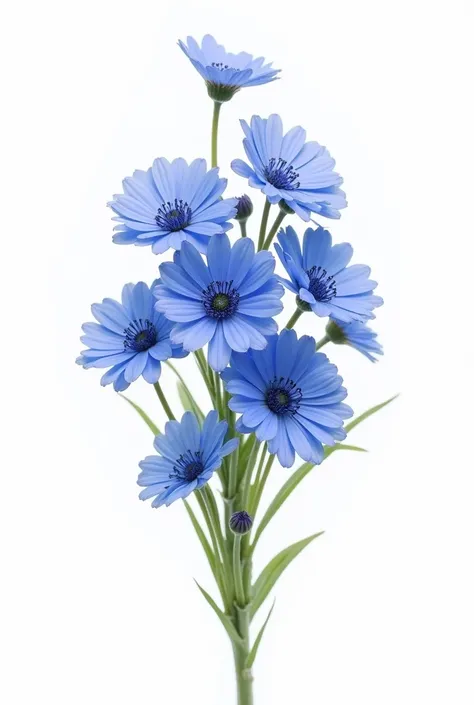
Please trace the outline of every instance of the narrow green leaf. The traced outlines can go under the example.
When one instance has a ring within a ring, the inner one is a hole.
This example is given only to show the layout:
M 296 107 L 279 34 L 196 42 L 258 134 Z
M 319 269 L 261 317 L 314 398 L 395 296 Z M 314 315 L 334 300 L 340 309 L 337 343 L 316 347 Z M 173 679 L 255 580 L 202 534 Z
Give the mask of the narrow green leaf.
M 145 422 L 153 433 L 155 437 L 156 436 L 160 435 L 160 431 L 143 409 L 137 404 L 131 400 L 126 396 L 122 394 L 119 395 L 126 400 L 137 412 Z
M 273 611 L 275 604 L 275 599 L 265 621 L 258 634 L 255 641 L 253 646 L 246 660 L 245 668 L 251 669 L 256 657 L 258 649 L 264 633 L 265 629 Z
M 177 384 L 178 393 L 181 403 L 185 411 L 190 411 L 194 413 L 200 423 L 202 424 L 205 417 L 199 406 L 191 395 L 188 388 L 179 380 Z
M 174 373 L 178 379 L 178 394 L 183 407 L 187 411 L 192 411 L 197 417 L 200 423 L 204 420 L 204 414 L 194 399 L 192 394 L 189 388 L 181 374 L 171 362 L 167 359 L 166 363 Z
M 283 572 L 299 553 L 316 538 L 325 533 L 321 531 L 295 543 L 284 549 L 271 560 L 263 570 L 255 583 L 253 587 L 253 596 L 250 615 L 252 619 L 274 586 L 276 582 Z
M 324 451 L 324 460 L 328 457 L 334 452 L 338 450 L 347 450 L 359 452 L 369 452 L 365 449 L 357 446 L 345 444 L 338 443 L 333 446 L 325 446 Z
M 212 608 L 223 625 L 232 641 L 241 648 L 243 646 L 243 642 L 234 625 L 230 618 L 219 608 L 211 596 L 195 581 L 196 584 L 206 600 Z
M 345 431 L 349 432 L 363 421 L 383 408 L 397 398 L 400 394 L 397 394 L 385 401 L 371 408 L 359 416 L 354 419 L 348 424 L 345 427 Z
M 215 557 L 213 551 L 209 542 L 203 530 L 192 509 L 187 500 L 183 500 L 187 512 L 198 537 L 208 560 L 211 570 L 215 577 Z

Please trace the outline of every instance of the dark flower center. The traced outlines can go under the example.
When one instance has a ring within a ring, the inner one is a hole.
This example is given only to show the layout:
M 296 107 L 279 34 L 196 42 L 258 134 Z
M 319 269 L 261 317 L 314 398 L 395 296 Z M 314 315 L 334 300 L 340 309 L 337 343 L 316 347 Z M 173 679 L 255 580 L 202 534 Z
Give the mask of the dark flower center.
M 213 62 L 212 61 L 211 66 L 221 71 L 222 71 L 226 70 L 230 68 L 235 71 L 240 71 L 240 69 L 237 69 L 221 62 Z
M 294 381 L 288 378 L 277 378 L 275 377 L 268 387 L 265 394 L 265 401 L 268 408 L 274 413 L 279 415 L 290 414 L 294 414 L 297 412 L 301 402 L 302 396 L 301 388 L 297 387 Z
M 319 266 L 314 266 L 310 269 L 306 271 L 310 280 L 308 288 L 310 292 L 314 297 L 316 301 L 325 303 L 330 301 L 337 293 L 335 281 L 333 276 L 328 275 L 326 270 Z
M 158 334 L 154 325 L 147 319 L 143 319 L 135 319 L 124 331 L 125 338 L 124 343 L 124 349 L 139 352 L 146 351 L 158 342 Z
M 203 303 L 206 314 L 212 318 L 222 320 L 230 317 L 237 311 L 240 295 L 232 286 L 233 280 L 227 282 L 212 282 L 207 288 L 202 291 L 203 297 Z
M 161 207 L 158 210 L 155 220 L 158 226 L 166 230 L 174 232 L 184 229 L 190 224 L 192 216 L 192 211 L 187 202 L 183 202 L 183 200 L 175 199 L 174 202 L 162 203 Z
M 288 165 L 287 161 L 280 158 L 276 159 L 272 157 L 264 170 L 264 174 L 266 181 L 275 187 L 275 188 L 285 190 L 294 190 L 300 188 L 300 183 L 298 180 L 299 175 L 291 165 Z
M 204 470 L 204 466 L 202 460 L 202 455 L 201 451 L 192 452 L 189 450 L 180 456 L 176 461 L 176 463 L 173 467 L 173 473 L 170 474 L 170 478 L 177 479 L 182 481 L 191 482 L 195 480 Z

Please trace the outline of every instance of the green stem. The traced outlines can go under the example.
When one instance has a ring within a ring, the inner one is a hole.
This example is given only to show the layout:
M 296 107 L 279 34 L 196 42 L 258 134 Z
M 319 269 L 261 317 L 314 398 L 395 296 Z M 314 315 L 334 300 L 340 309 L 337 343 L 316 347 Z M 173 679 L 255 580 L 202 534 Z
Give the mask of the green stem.
M 158 381 L 154 385 L 156 392 L 164 410 L 170 420 L 175 420 L 175 417 L 165 397 L 162 389 Z
M 240 228 L 241 232 L 241 237 L 247 237 L 247 230 L 246 221 L 239 221 Z
M 208 507 L 205 497 L 200 490 L 194 493 L 206 523 L 211 540 L 215 557 L 216 580 L 226 611 L 230 610 L 231 600 L 230 592 L 227 584 L 226 575 L 222 562 L 219 544 L 217 537 L 217 528 L 214 524 L 211 513 Z
M 218 162 L 217 157 L 218 133 L 219 115 L 220 113 L 221 103 L 215 101 L 214 104 L 212 126 L 211 149 L 211 167 L 216 167 Z
M 292 329 L 302 314 L 304 312 L 300 309 L 298 307 L 290 318 L 285 327 L 285 328 L 290 329 Z
M 256 489 L 256 493 L 252 509 L 253 513 L 252 515 L 254 520 L 257 513 L 262 494 L 270 471 L 275 457 L 275 455 L 270 455 L 267 462 L 261 479 Z
M 233 544 L 233 570 L 235 593 L 237 604 L 242 608 L 245 604 L 245 596 L 242 576 L 241 553 L 241 536 L 235 534 Z
M 271 204 L 266 199 L 263 211 L 259 235 L 258 246 L 258 250 L 262 249 L 265 238 L 268 221 Z
M 327 343 L 330 342 L 330 338 L 326 335 L 316 344 L 316 350 L 318 350 L 322 347 Z
M 243 647 L 239 648 L 234 645 L 234 655 L 236 676 L 237 688 L 237 705 L 253 705 L 253 678 L 251 670 L 247 668 L 246 662 L 249 652 L 249 612 L 248 608 L 242 609 L 236 608 L 236 618 L 238 631 L 243 641 Z
M 286 217 L 287 213 L 280 209 L 278 216 L 277 216 L 273 225 L 261 249 L 268 250 L 273 239 L 284 218 Z

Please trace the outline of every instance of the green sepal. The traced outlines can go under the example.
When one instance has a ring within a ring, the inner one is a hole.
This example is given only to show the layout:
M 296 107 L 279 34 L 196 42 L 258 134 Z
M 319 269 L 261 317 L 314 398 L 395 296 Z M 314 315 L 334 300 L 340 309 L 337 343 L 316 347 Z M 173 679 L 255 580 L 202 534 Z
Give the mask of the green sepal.
M 321 531 L 295 543 L 284 549 L 273 558 L 262 571 L 255 583 L 253 587 L 253 597 L 251 603 L 251 607 L 250 618 L 252 619 L 274 586 L 277 580 L 288 566 L 300 552 L 316 538 L 325 533 Z
M 161 433 L 157 426 L 153 422 L 143 409 L 137 404 L 131 400 L 126 396 L 120 393 L 119 396 L 126 400 L 137 412 L 145 422 L 153 433 L 155 437 L 161 434 Z
M 210 606 L 211 606 L 226 630 L 230 638 L 238 647 L 243 648 L 243 641 L 232 621 L 217 605 L 213 599 L 195 580 L 197 586 Z
M 251 650 L 248 655 L 245 664 L 245 668 L 251 669 L 256 657 L 258 649 L 264 633 L 265 629 L 273 611 L 275 604 L 275 599 L 264 622 L 256 638 Z

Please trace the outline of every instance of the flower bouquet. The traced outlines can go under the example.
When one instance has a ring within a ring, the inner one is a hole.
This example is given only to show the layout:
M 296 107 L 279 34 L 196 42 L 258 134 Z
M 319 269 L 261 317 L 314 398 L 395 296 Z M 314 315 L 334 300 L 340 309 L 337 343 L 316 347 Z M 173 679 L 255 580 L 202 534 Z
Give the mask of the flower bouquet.
M 159 264 L 159 277 L 151 283 L 125 284 L 120 301 L 109 298 L 91 307 L 96 321 L 83 324 L 83 351 L 77 361 L 85 368 L 106 368 L 100 383 L 122 392 L 140 377 L 153 386 L 168 420 L 161 431 L 138 405 L 130 401 L 153 433 L 155 452 L 140 461 L 139 497 L 157 508 L 182 500 L 216 583 L 215 597 L 197 585 L 229 636 L 234 654 L 238 705 L 253 704 L 253 667 L 272 609 L 257 634 L 250 632 L 253 620 L 289 563 L 321 533 L 307 537 L 281 550 L 255 578 L 252 571 L 253 556 L 263 532 L 304 477 L 336 450 L 363 450 L 343 442 L 351 429 L 392 400 L 385 401 L 348 423 L 354 412 L 344 401 L 347 393 L 337 369 L 320 349 L 330 343 L 350 345 L 372 361 L 383 351 L 367 322 L 382 303 L 367 265 L 351 264 L 353 249 L 349 243 L 333 243 L 330 232 L 313 219 L 336 219 L 347 205 L 340 175 L 327 148 L 306 139 L 306 131 L 297 125 L 284 134 L 281 118 L 275 114 L 241 122 L 246 160 L 234 159 L 231 170 L 248 180 L 249 186 L 263 193 L 263 210 L 259 227 L 248 227 L 254 209 L 250 197 L 223 197 L 228 181 L 220 176 L 218 164 L 218 128 L 221 106 L 242 89 L 276 80 L 280 71 L 246 53 L 230 54 L 208 34 L 200 45 L 192 38 L 178 44 L 204 80 L 213 105 L 210 170 L 202 157 L 193 160 L 157 158 L 147 171 L 137 170 L 123 181 L 123 191 L 109 203 L 117 223 L 113 242 L 148 247 L 157 256 L 174 249 L 173 258 Z M 179 368 L 179 359 L 192 354 L 209 396 L 203 404 L 195 400 Z M 282 477 L 283 484 L 262 514 L 260 505 L 265 485 L 276 459 L 283 468 L 293 468 L 297 456 L 305 462 Z M 164 362 L 167 374 L 176 375 L 184 413 L 179 420 L 159 384 Z M 317 343 L 309 334 L 298 337 L 292 327 L 301 316 L 327 319 L 325 332 Z M 283 311 L 282 297 L 286 288 L 295 295 L 286 326 L 279 332 L 274 317 Z M 308 224 L 302 236 L 292 227 L 280 228 L 288 214 Z M 238 224 L 240 235 L 229 239 L 233 219 Z M 274 273 L 278 261 L 282 275 Z

